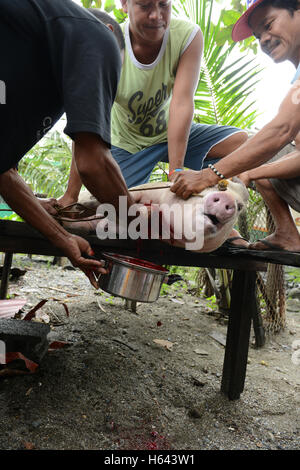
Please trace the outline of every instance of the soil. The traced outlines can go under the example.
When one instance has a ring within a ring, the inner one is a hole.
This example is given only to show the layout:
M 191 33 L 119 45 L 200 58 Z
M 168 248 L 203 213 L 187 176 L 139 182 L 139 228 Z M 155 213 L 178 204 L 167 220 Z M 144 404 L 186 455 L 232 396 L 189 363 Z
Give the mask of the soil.
M 13 265 L 26 270 L 26 274 L 10 284 L 9 294 L 27 298 L 23 315 L 42 299 L 49 300 L 37 313 L 38 321 L 49 322 L 51 327 L 50 340 L 69 342 L 65 347 L 47 352 L 35 374 L 0 377 L 0 450 L 28 449 L 47 450 L 252 450 L 299 450 L 300 424 L 300 373 L 299 354 L 293 348 L 300 338 L 300 315 L 294 301 L 287 313 L 287 325 L 283 332 L 267 336 L 265 347 L 257 349 L 254 344 L 254 334 L 250 345 L 245 389 L 239 400 L 229 401 L 220 391 L 227 324 L 227 318 L 215 309 L 211 302 L 191 294 L 192 282 L 177 282 L 163 291 L 158 301 L 150 304 L 138 304 L 136 313 L 125 308 L 124 300 L 93 289 L 83 274 L 69 266 L 62 267 L 50 265 L 51 258 L 17 258 Z M 62 302 L 68 307 L 68 317 Z

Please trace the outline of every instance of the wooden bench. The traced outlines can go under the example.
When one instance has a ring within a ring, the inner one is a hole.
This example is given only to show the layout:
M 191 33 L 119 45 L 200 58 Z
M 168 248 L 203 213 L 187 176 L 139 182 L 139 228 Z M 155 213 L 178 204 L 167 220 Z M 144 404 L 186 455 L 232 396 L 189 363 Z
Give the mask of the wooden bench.
M 234 270 L 231 294 L 231 299 L 222 377 L 221 390 L 230 400 L 238 399 L 244 388 L 252 320 L 256 335 L 259 335 L 261 326 L 258 319 L 256 297 L 256 271 L 266 271 L 268 263 L 272 263 L 300 267 L 300 255 L 281 252 L 263 252 L 223 246 L 211 253 L 207 254 L 194 253 L 156 241 L 109 240 L 101 241 L 95 236 L 86 237 L 97 256 L 101 257 L 101 252 L 108 251 L 138 257 L 162 265 L 221 268 Z M 64 256 L 61 252 L 47 241 L 41 234 L 25 223 L 0 220 L 0 251 L 6 253 L 2 273 L 0 298 L 5 298 L 7 291 L 9 273 L 14 253 L 21 253 L 54 256 Z

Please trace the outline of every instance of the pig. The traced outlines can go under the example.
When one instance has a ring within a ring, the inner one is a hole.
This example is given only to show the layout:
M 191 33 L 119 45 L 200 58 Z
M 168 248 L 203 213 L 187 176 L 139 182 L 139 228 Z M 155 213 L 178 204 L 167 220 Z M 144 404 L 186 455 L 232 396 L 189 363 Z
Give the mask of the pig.
M 170 190 L 171 183 L 149 183 L 129 189 L 136 203 L 150 206 L 161 213 L 160 228 L 164 228 L 160 234 L 160 238 L 165 242 L 175 246 L 198 252 L 210 252 L 215 250 L 223 244 L 230 236 L 239 215 L 246 207 L 249 196 L 246 186 L 236 177 L 229 180 L 222 180 L 217 186 L 208 188 L 199 194 L 195 194 L 187 200 L 183 200 Z M 90 220 L 73 223 L 63 222 L 66 229 L 74 229 L 82 235 L 95 232 L 99 220 Z M 78 203 L 96 212 L 99 202 L 87 191 L 83 191 L 80 195 Z M 181 210 L 186 214 L 182 217 L 177 217 Z
M 179 208 L 188 204 L 192 207 L 188 214 L 189 218 L 183 221 L 180 219 L 173 221 L 167 213 L 166 222 L 170 223 L 173 232 L 177 231 L 182 234 L 182 238 L 171 238 L 162 240 L 176 246 L 199 252 L 210 252 L 215 250 L 223 244 L 229 237 L 240 213 L 245 210 L 249 196 L 248 192 L 244 184 L 237 177 L 230 180 L 221 181 L 219 185 L 206 189 L 200 194 L 195 194 L 187 200 L 184 200 L 175 195 L 168 187 L 164 187 L 166 183 L 154 183 L 144 185 L 131 189 L 135 202 L 156 204 L 162 207 L 162 217 L 164 221 L 164 207 L 175 207 Z M 198 228 L 203 231 L 202 235 L 199 239 L 200 245 L 195 240 L 196 237 L 189 239 L 185 238 L 185 233 L 192 234 L 196 232 L 196 222 L 198 218 Z M 188 224 L 187 230 L 177 226 L 182 224 Z M 151 185 L 156 188 L 151 190 Z

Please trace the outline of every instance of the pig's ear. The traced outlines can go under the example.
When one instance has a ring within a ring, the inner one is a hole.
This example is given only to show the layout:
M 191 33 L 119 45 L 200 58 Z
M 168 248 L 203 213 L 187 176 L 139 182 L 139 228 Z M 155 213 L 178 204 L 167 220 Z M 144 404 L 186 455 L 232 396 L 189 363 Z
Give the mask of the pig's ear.
M 231 178 L 232 182 L 237 183 L 243 184 L 244 183 L 240 180 L 241 179 L 236 176 L 235 176 Z
M 238 191 L 238 192 L 242 197 L 245 203 L 248 201 L 249 197 L 249 193 L 246 187 L 242 181 L 236 176 L 232 178 L 232 182 L 239 185 L 238 187 L 240 188 Z

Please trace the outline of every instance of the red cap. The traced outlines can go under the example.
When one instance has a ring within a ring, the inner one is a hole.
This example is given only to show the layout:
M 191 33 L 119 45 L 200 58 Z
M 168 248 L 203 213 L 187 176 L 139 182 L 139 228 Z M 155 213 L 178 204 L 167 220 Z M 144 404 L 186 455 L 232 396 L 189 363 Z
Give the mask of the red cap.
M 246 11 L 239 19 L 235 24 L 232 31 L 232 39 L 237 42 L 245 39 L 253 35 L 253 31 L 250 27 L 248 22 L 249 18 L 249 17 L 253 12 L 264 0 L 247 0 L 247 9 Z

